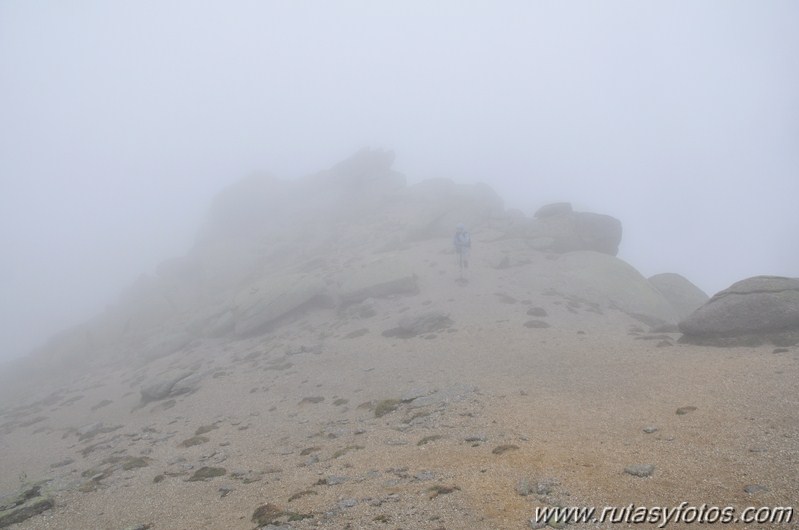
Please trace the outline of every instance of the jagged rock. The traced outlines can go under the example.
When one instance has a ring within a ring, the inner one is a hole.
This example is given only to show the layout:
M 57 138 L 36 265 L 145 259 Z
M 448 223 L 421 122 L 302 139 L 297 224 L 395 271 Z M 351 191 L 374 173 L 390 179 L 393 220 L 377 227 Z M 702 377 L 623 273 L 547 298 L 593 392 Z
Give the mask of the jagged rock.
M 236 335 L 241 336 L 253 335 L 264 331 L 281 319 L 301 310 L 324 305 L 328 303 L 325 295 L 326 291 L 323 283 L 313 277 L 300 275 L 290 276 L 271 276 L 248 286 L 241 290 L 234 300 L 235 330 Z
M 708 295 L 684 277 L 675 273 L 664 273 L 652 276 L 648 280 L 666 299 L 671 304 L 675 311 L 679 320 L 683 320 L 709 300 Z
M 152 401 L 156 401 L 179 395 L 193 392 L 198 388 L 201 378 L 201 376 L 190 371 L 181 371 L 183 372 L 174 373 L 163 376 L 157 380 L 146 385 L 141 388 L 141 403 L 145 404 Z
M 396 258 L 386 258 L 366 264 L 362 268 L 355 269 L 343 279 L 339 291 L 341 302 L 346 305 L 365 301 L 370 298 L 379 298 L 393 295 L 408 294 L 414 294 L 418 293 L 417 276 L 406 266 L 397 262 Z
M 754 345 L 771 342 L 779 346 L 791 345 L 799 343 L 799 279 L 773 276 L 757 276 L 737 282 L 728 288 L 716 294 L 704 305 L 679 323 L 679 327 L 683 335 L 682 342 L 723 346 Z

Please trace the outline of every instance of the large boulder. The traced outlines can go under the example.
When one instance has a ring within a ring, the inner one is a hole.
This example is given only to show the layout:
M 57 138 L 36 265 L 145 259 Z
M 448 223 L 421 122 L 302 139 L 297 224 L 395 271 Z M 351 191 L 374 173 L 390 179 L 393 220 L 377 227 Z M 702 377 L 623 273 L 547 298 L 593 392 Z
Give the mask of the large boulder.
M 726 346 L 745 345 L 757 345 L 766 342 L 772 342 L 779 345 L 789 345 L 799 343 L 799 278 L 791 278 L 771 276 L 757 276 L 737 282 L 713 296 L 707 303 L 679 323 L 680 331 L 684 334 L 681 340 L 691 343 Z
M 674 309 L 679 320 L 681 320 L 687 317 L 708 301 L 708 295 L 684 277 L 675 273 L 661 273 L 653 276 L 649 278 L 649 283 L 653 285 L 668 301 Z
M 561 253 L 582 250 L 590 250 L 616 256 L 622 236 L 622 223 L 612 216 L 588 212 L 574 212 L 570 203 L 555 203 L 541 207 L 535 214 L 535 218 L 512 229 L 513 234 L 528 239 L 530 247 L 539 250 Z

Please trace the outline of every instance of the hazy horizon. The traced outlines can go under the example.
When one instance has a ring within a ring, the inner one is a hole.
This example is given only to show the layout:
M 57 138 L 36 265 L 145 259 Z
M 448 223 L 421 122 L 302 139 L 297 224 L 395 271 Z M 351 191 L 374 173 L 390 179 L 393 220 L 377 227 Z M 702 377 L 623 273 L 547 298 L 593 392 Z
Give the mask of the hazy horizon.
M 619 255 L 646 276 L 662 272 L 680 272 L 710 295 L 748 276 L 764 274 L 799 276 L 799 218 L 795 205 L 799 189 L 799 39 L 795 29 L 799 5 L 793 2 L 606 2 L 575 7 L 553 2 L 462 3 L 291 2 L 139 2 L 135 3 L 6 1 L 0 5 L 0 194 L 3 296 L 0 306 L 0 360 L 22 355 L 58 330 L 81 322 L 109 304 L 123 288 L 167 258 L 187 252 L 213 196 L 225 186 L 257 170 L 290 179 L 325 169 L 365 146 L 395 151 L 395 168 L 412 182 L 443 176 L 463 183 L 486 182 L 502 196 L 507 208 L 520 208 L 529 216 L 544 203 L 569 200 L 578 210 L 609 214 L 623 221 L 624 234 Z

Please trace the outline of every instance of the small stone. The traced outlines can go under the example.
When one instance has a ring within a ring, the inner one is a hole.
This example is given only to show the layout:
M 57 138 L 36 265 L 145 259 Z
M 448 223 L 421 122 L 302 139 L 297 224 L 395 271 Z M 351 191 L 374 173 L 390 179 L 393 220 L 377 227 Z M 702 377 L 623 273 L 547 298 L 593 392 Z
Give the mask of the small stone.
M 526 313 L 527 315 L 532 316 L 541 317 L 545 317 L 547 316 L 547 312 L 544 308 L 540 307 L 531 307 Z
M 768 492 L 769 488 L 765 486 L 758 484 L 752 484 L 744 486 L 744 491 L 748 494 L 754 494 Z
M 216 477 L 225 475 L 227 471 L 223 468 L 211 467 L 200 467 L 187 481 L 202 481 Z
M 678 415 L 685 415 L 698 409 L 694 406 L 685 406 L 677 409 L 675 413 Z
M 521 496 L 527 496 L 533 493 L 533 486 L 531 481 L 525 478 L 519 480 L 516 487 L 516 492 Z
M 351 508 L 357 505 L 358 501 L 355 499 L 349 498 L 351 499 L 344 499 L 338 502 L 338 507 L 342 509 Z
M 71 458 L 67 458 L 51 465 L 49 466 L 53 469 L 66 466 L 71 464 L 75 461 Z
M 435 477 L 434 473 L 430 471 L 422 471 L 414 475 L 414 478 L 419 481 L 426 481 L 434 479 Z
M 224 498 L 225 497 L 235 489 L 229 486 L 222 486 L 218 488 L 218 492 L 220 493 L 220 498 Z
M 492 453 L 496 455 L 500 455 L 513 450 L 518 450 L 519 446 L 512 444 L 504 444 L 493 448 Z
M 655 426 L 647 426 L 643 428 L 643 432 L 649 434 L 656 432 L 659 429 Z
M 649 477 L 652 475 L 655 469 L 655 466 L 650 464 L 639 464 L 635 465 L 631 465 L 624 469 L 625 473 L 638 477 L 643 477 L 641 478 Z
M 545 496 L 550 495 L 553 491 L 555 486 L 556 486 L 560 483 L 554 479 L 544 479 L 546 480 L 539 481 L 536 485 L 536 494 Z

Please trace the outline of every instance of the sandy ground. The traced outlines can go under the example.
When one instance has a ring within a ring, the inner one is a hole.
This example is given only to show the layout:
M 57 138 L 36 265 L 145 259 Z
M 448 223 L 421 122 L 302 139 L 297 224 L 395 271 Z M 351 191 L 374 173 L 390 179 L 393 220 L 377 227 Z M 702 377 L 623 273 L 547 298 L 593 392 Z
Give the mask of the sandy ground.
M 3 401 L 0 422 L 0 493 L 14 493 L 23 481 L 49 480 L 46 489 L 55 497 L 56 507 L 17 526 L 21 528 L 116 529 L 149 524 L 156 530 L 209 528 L 254 529 L 254 510 L 268 502 L 283 511 L 312 516 L 298 521 L 277 520 L 284 528 L 524 529 L 538 506 L 676 505 L 796 506 L 799 493 L 799 348 L 773 354 L 774 347 L 720 349 L 690 346 L 647 334 L 642 324 L 612 309 L 599 314 L 584 305 L 541 293 L 511 292 L 504 276 L 490 276 L 478 267 L 465 286 L 458 286 L 449 275 L 415 296 L 375 300 L 375 316 L 363 317 L 334 310 L 309 314 L 267 335 L 240 341 L 201 341 L 173 355 L 145 364 L 106 366 L 52 387 L 42 383 Z M 161 374 L 186 368 L 204 376 L 197 392 L 140 406 L 140 388 Z M 431 310 L 445 311 L 454 322 L 448 329 L 407 339 L 382 337 L 401 316 Z M 223 476 L 196 481 L 188 480 L 202 466 L 223 468 Z M 654 464 L 653 475 L 643 478 L 624 473 L 626 466 Z M 97 421 L 106 429 L 81 441 L 76 431 Z M 656 525 L 575 524 L 575 528 L 650 528 Z M 375 408 L 382 400 L 400 400 L 389 413 L 378 417 Z M 550 328 L 524 327 L 531 318 L 546 321 Z M 546 318 L 527 316 L 533 306 L 546 309 Z M 711 525 L 728 528 L 769 528 L 775 525 Z M 519 483 L 532 483 L 532 494 L 520 495 Z M 203 428 L 197 445 L 183 444 Z M 762 491 L 746 493 L 745 486 L 762 485 Z M 125 462 L 137 462 L 144 467 L 122 468 Z M 684 415 L 675 412 L 682 407 L 696 407 Z

